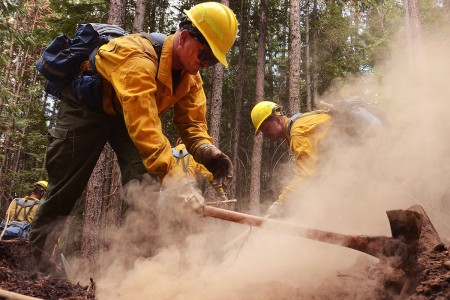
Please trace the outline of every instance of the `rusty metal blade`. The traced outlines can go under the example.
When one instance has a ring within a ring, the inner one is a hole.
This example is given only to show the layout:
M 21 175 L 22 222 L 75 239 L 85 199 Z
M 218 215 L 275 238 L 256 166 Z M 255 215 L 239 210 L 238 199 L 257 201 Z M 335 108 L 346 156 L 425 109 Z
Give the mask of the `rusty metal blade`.
M 416 240 L 420 237 L 421 231 L 422 221 L 423 217 L 417 212 L 409 210 L 391 210 L 386 212 L 390 223 L 391 231 L 393 238 L 398 239 L 404 238 L 407 243 L 412 242 Z

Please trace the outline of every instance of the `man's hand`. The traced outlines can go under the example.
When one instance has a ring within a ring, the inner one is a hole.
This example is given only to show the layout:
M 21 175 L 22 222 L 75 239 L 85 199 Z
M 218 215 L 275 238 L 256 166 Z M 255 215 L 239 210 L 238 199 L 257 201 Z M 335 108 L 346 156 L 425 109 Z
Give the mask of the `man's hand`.
M 267 213 L 265 217 L 268 218 L 280 218 L 284 216 L 284 205 L 283 203 L 279 201 L 276 201 L 268 208 Z
M 227 186 L 229 182 L 233 176 L 233 167 L 231 161 L 227 155 L 225 154 L 215 146 L 211 144 L 203 144 L 198 147 L 193 156 L 195 161 L 202 164 L 213 174 L 214 178 L 212 185 L 216 188 Z

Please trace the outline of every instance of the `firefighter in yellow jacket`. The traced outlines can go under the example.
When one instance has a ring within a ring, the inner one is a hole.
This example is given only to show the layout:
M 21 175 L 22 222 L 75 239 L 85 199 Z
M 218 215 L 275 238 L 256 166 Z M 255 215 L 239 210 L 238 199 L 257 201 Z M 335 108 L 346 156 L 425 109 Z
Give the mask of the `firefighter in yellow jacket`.
M 321 110 L 314 111 L 296 115 L 290 118 L 286 116 L 283 111 L 283 107 L 271 101 L 261 101 L 252 109 L 251 116 L 252 121 L 257 133 L 262 132 L 264 137 L 274 141 L 286 139 L 289 144 L 289 147 L 294 156 L 296 167 L 294 178 L 288 185 L 284 187 L 282 192 L 274 203 L 268 209 L 267 216 L 274 217 L 281 217 L 283 214 L 283 204 L 289 191 L 298 184 L 305 178 L 313 174 L 316 168 L 318 159 L 318 148 L 320 143 L 327 134 L 333 123 L 333 119 L 331 115 Z
M 288 118 L 283 111 L 283 107 L 271 101 L 262 101 L 256 104 L 251 112 L 251 118 L 257 134 L 262 131 L 264 137 L 274 141 L 281 140 L 287 140 L 290 149 L 294 157 L 296 167 L 294 177 L 288 185 L 284 187 L 277 200 L 268 209 L 267 216 L 272 217 L 280 217 L 284 214 L 283 209 L 287 194 L 296 186 L 316 171 L 318 160 L 318 152 L 320 144 L 328 134 L 332 127 L 340 129 L 345 135 L 360 138 L 366 133 L 381 127 L 383 122 L 382 117 L 375 109 L 369 108 L 363 100 L 358 98 L 353 98 L 337 101 L 335 106 L 327 104 L 327 110 L 318 110 L 302 113 L 298 113 Z
M 214 183 L 214 176 L 206 167 L 201 164 L 197 163 L 193 157 L 188 153 L 186 147 L 180 137 L 176 142 L 176 146 L 172 148 L 172 155 L 177 159 L 177 164 L 181 166 L 184 172 L 188 178 L 196 182 L 197 182 L 198 176 L 201 176 L 207 180 L 211 185 L 214 189 L 221 200 L 228 200 L 226 195 L 222 186 L 216 186 Z
M 38 206 L 39 202 L 45 193 L 47 189 L 48 185 L 47 181 L 42 180 L 33 183 L 32 186 L 33 188 L 30 195 L 23 198 L 17 198 L 13 199 L 5 216 L 5 220 L 12 221 L 26 221 L 31 224 L 34 219 Z
M 36 249 L 35 256 L 44 271 L 46 259 L 57 239 L 60 221 L 67 217 L 82 194 L 104 146 L 108 142 L 116 153 L 121 172 L 123 185 L 132 179 L 140 179 L 146 172 L 160 179 L 163 186 L 180 183 L 184 175 L 172 154 L 170 143 L 162 131 L 160 115 L 173 106 L 173 121 L 188 149 L 197 162 L 201 163 L 213 174 L 216 186 L 226 185 L 234 173 L 230 159 L 214 145 L 207 131 L 206 114 L 206 98 L 200 71 L 219 62 L 227 67 L 226 54 L 235 41 L 238 29 L 236 16 L 228 7 L 216 2 L 204 2 L 184 11 L 187 17 L 180 22 L 178 30 L 165 38 L 159 56 L 150 40 L 139 34 L 131 34 L 114 39 L 99 48 L 95 57 L 95 67 L 102 80 L 103 112 L 92 111 L 77 102 L 70 85 L 62 92 L 61 103 L 55 128 L 49 130 L 50 143 L 46 155 L 46 167 L 49 178 L 49 187 L 46 196 L 41 203 L 30 233 L 30 240 Z M 202 198 L 196 194 L 194 198 Z

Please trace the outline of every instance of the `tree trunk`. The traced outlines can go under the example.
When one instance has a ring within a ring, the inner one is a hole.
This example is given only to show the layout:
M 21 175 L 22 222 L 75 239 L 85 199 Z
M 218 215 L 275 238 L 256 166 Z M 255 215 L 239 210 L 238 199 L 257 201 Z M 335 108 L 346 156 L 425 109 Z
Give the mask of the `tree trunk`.
M 318 97 L 318 73 L 317 69 L 318 61 L 318 53 L 317 55 L 318 50 L 317 48 L 318 40 L 317 42 L 318 37 L 317 14 L 318 14 L 317 10 L 317 0 L 314 0 L 313 5 L 313 25 L 314 23 L 313 32 L 313 43 L 312 68 L 312 82 L 313 80 L 312 87 L 312 104 L 311 106 L 313 110 L 314 108 L 315 110 Z
M 133 25 L 133 33 L 135 33 L 143 31 L 144 26 L 145 12 L 146 4 L 146 0 L 136 0 L 135 13 L 135 15 Z
M 239 162 L 239 151 L 241 126 L 243 106 L 244 95 L 245 75 L 246 68 L 245 63 L 245 48 L 247 37 L 247 28 L 245 25 L 244 18 L 250 17 L 247 15 L 248 11 L 246 6 L 248 1 L 243 0 L 241 3 L 241 14 L 239 22 L 241 25 L 240 29 L 239 50 L 237 72 L 236 87 L 235 102 L 236 112 L 234 120 L 234 130 L 233 153 L 233 164 L 235 172 L 235 175 L 232 179 L 231 189 L 229 193 L 229 198 L 236 198 L 237 196 L 238 184 L 242 181 L 238 179 L 242 179 L 244 175 L 241 170 Z
M 305 65 L 306 73 L 305 71 L 306 83 L 305 81 L 306 88 L 305 86 L 306 92 L 306 111 L 311 111 L 313 106 L 312 104 L 311 89 L 311 73 L 310 60 L 311 62 L 310 53 L 310 41 L 309 37 L 310 33 L 309 14 L 310 9 L 309 8 L 310 3 L 309 0 L 307 0 L 305 6 Z
M 419 8 L 419 0 L 405 0 L 404 3 L 405 17 L 406 39 L 407 43 L 406 47 L 409 51 L 410 57 L 413 58 L 419 45 L 420 45 L 421 37 L 420 13 Z
M 119 166 L 117 161 L 117 157 L 114 151 L 109 146 L 108 153 L 108 167 L 111 167 L 107 174 L 110 175 L 110 182 L 109 189 L 104 191 L 108 193 L 104 195 L 106 201 L 103 202 L 105 215 L 103 228 L 107 229 L 119 227 L 121 224 L 121 220 L 123 209 L 123 200 L 120 195 L 121 187 L 121 175 Z
M 106 151 L 104 150 L 101 154 L 92 174 L 87 187 L 86 197 L 83 215 L 82 237 L 81 248 L 81 255 L 86 265 L 90 272 L 94 272 L 96 268 L 96 263 L 98 260 L 98 256 L 100 249 L 100 227 L 102 215 L 102 206 L 104 190 L 106 159 Z
M 290 3 L 290 51 L 289 58 L 290 56 L 289 75 L 289 108 L 288 112 L 292 115 L 300 110 L 300 75 L 301 47 L 300 24 L 300 0 L 291 0 Z
M 81 255 L 85 260 L 89 267 L 94 268 L 102 245 L 101 234 L 105 228 L 110 228 L 119 224 L 122 207 L 122 201 L 117 190 L 120 185 L 120 179 L 116 157 L 108 143 L 104 148 L 94 169 L 87 187 L 83 218 L 81 249 Z M 119 11 L 125 4 L 124 0 L 120 2 L 112 0 L 110 8 L 110 15 L 108 23 L 121 26 L 123 23 L 123 14 Z
M 108 24 L 112 24 L 120 26 L 123 26 L 125 14 L 125 10 L 126 2 L 125 0 L 110 0 L 109 16 L 108 20 Z
M 214 144 L 220 145 L 220 128 L 222 108 L 222 101 L 223 103 L 222 95 L 224 72 L 224 68 L 222 64 L 218 63 L 213 68 L 212 89 L 210 105 L 210 134 L 214 141 Z M 228 0 L 222 0 L 221 3 L 226 6 L 230 5 Z
M 218 146 L 220 145 L 220 128 L 222 108 L 222 93 L 224 72 L 223 71 L 223 66 L 218 62 L 213 68 L 212 88 L 210 106 L 210 114 L 209 131 L 210 135 L 213 139 L 215 144 Z
M 257 56 L 256 87 L 256 102 L 260 102 L 264 100 L 264 82 L 265 60 L 265 44 L 266 28 L 267 22 L 265 8 L 266 10 L 266 5 L 265 0 L 260 0 L 259 25 L 259 32 Z M 254 138 L 254 143 L 252 156 L 251 175 L 250 200 L 250 213 L 252 214 L 259 215 L 260 197 L 260 184 L 261 168 L 262 146 L 262 135 L 260 134 Z
M 211 98 L 209 102 L 210 107 L 209 122 L 209 131 L 210 135 L 213 139 L 215 145 L 217 145 L 220 149 L 220 129 L 223 99 L 222 98 L 223 86 L 224 72 L 224 68 L 222 64 L 219 63 L 213 66 L 212 75 L 212 85 Z M 206 191 L 204 193 L 205 198 L 210 199 L 214 199 L 216 193 L 210 185 L 207 185 Z M 222 0 L 221 3 L 227 6 L 229 5 L 228 0 Z

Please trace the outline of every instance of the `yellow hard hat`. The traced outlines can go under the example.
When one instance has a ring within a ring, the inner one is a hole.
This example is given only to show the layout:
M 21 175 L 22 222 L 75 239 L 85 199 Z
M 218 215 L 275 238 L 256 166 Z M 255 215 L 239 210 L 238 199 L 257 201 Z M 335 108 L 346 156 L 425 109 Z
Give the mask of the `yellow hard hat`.
M 283 107 L 273 102 L 269 101 L 261 101 L 254 106 L 251 112 L 251 116 L 252 122 L 255 128 L 255 133 L 258 133 L 259 128 L 264 121 L 269 117 L 274 114 L 281 115 L 281 112 Z
M 40 187 L 45 191 L 47 190 L 48 186 L 48 182 L 43 180 L 39 181 L 38 181 L 34 183 L 33 182 L 33 187 L 39 186 Z
M 194 6 L 188 10 L 184 10 L 189 19 L 193 24 L 201 33 L 207 41 L 214 55 L 223 65 L 227 67 L 226 54 L 234 43 L 238 32 L 238 23 L 235 15 L 230 8 L 222 4 L 215 2 L 206 2 Z

